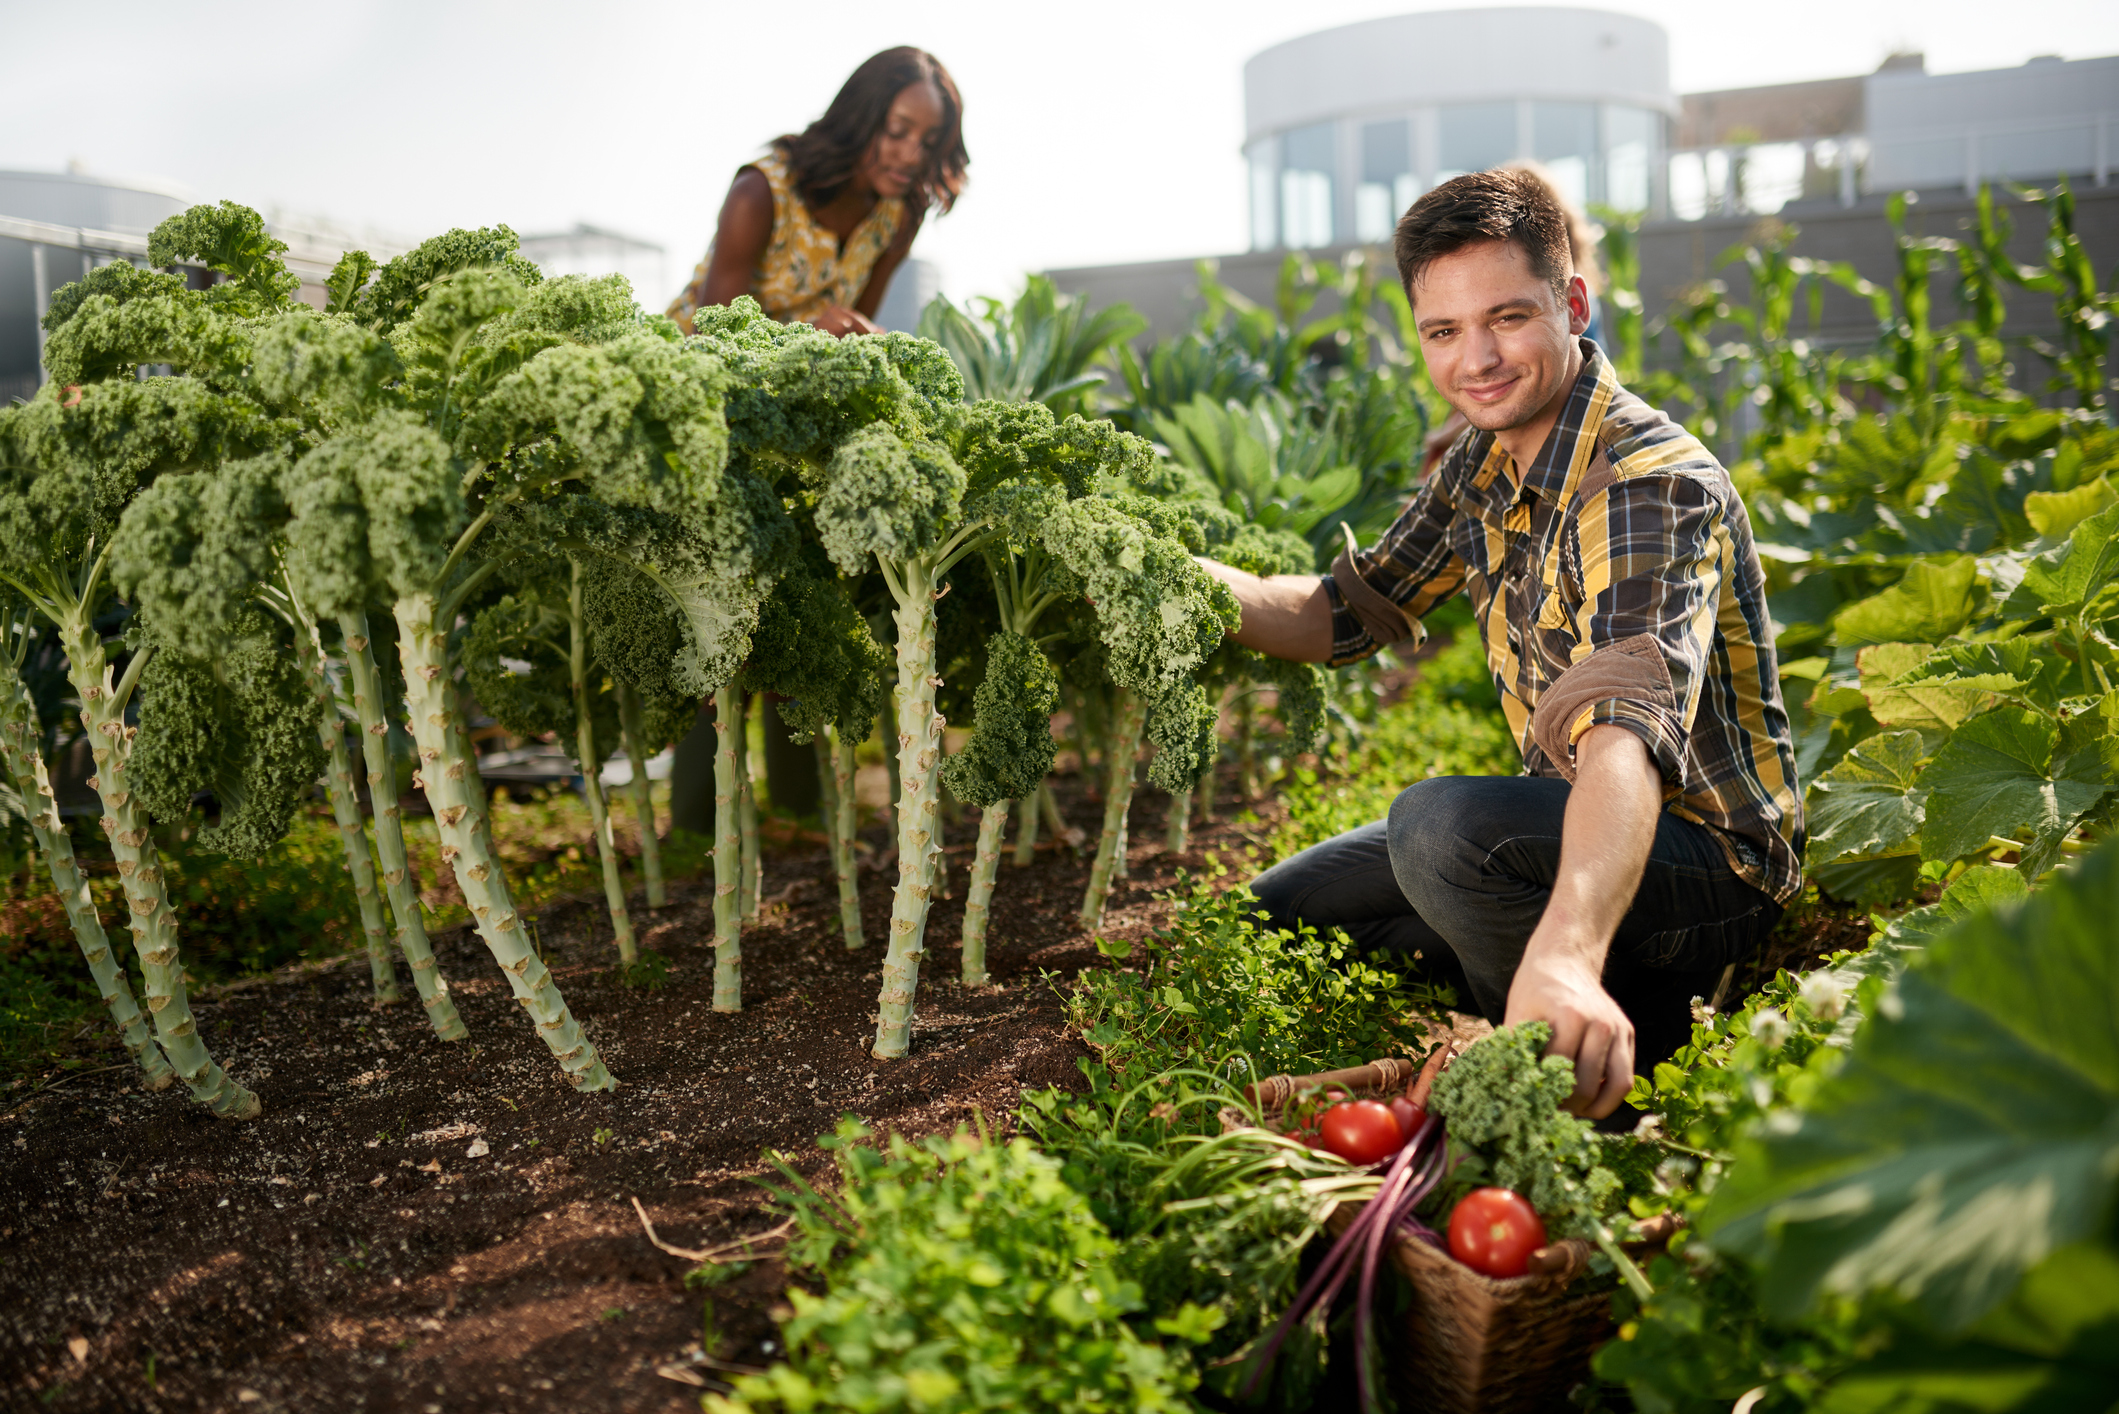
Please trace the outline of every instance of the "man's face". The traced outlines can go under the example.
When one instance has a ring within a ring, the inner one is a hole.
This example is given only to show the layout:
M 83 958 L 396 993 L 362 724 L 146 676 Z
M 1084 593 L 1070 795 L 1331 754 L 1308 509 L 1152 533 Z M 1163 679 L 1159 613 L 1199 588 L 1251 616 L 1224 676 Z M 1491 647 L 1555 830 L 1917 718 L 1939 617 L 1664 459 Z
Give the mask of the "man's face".
M 1462 248 L 1430 263 L 1409 292 L 1423 353 L 1433 383 L 1446 400 L 1479 431 L 1505 432 L 1536 421 L 1578 372 L 1574 340 L 1588 328 L 1587 288 L 1579 275 L 1571 278 L 1565 300 L 1532 271 L 1527 253 L 1515 242 L 1483 241 Z

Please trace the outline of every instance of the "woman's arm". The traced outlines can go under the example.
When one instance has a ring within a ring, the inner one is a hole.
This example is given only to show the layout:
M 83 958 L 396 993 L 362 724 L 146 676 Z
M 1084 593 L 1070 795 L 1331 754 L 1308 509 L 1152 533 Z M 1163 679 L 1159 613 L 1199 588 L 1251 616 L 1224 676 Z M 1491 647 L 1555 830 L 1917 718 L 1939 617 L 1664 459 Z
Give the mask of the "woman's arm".
M 911 214 L 894 236 L 892 242 L 879 257 L 869 279 L 855 303 L 855 311 L 872 320 L 887 294 L 888 287 L 895 272 L 907 257 L 924 219 L 925 211 L 918 211 Z
M 720 212 L 709 267 L 703 280 L 690 290 L 693 306 L 726 305 L 750 291 L 756 272 L 771 238 L 774 221 L 774 205 L 770 186 L 763 172 L 746 166 L 735 177 Z

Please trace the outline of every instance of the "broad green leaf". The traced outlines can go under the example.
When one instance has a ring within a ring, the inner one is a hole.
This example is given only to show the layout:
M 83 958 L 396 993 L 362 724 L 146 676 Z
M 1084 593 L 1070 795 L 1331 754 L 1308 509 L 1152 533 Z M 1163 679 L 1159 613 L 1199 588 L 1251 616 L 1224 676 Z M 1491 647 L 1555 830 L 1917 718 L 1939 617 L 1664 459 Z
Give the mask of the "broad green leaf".
M 2073 666 L 2066 658 L 2052 651 L 2050 642 L 2040 636 L 1974 643 L 1952 643 L 1943 645 L 1917 667 L 1899 677 L 1899 685 L 1909 688 L 1916 684 L 1932 683 L 1979 694 L 2009 694 L 2051 711 L 2067 693 Z
M 1890 922 L 1873 946 L 1893 946 L 1903 949 L 1922 947 L 1975 913 L 2018 902 L 2030 893 L 2022 874 L 2013 868 L 1982 863 L 1969 869 L 1947 887 L 1936 903 L 1911 911 Z
M 1879 724 L 1912 728 L 1940 738 L 1992 701 L 1990 692 L 1954 683 L 1945 685 L 1913 684 L 1906 681 L 1926 664 L 1936 649 L 1922 644 L 1886 643 L 1860 649 L 1857 657 L 1864 701 Z
M 1955 1340 L 1941 1340 L 1918 1330 L 1901 1331 L 1881 1355 L 1860 1365 L 1835 1382 L 1818 1408 L 1825 1414 L 1967 1414 L 2006 1410 L 2018 1414 L 2067 1414 L 2119 1410 L 2119 1258 L 2109 1248 L 2080 1244 L 2055 1253 L 2031 1272 L 2010 1299 Z
M 1953 860 L 1983 847 L 1991 836 L 2010 837 L 2028 828 L 2037 840 L 2057 843 L 2110 788 L 2101 776 L 2101 761 L 2093 768 L 2071 757 L 2056 776 L 2051 768 L 2060 732 L 2050 719 L 2026 709 L 2004 706 L 1965 722 L 1922 773 L 1918 782 L 1928 792 L 1921 841 L 1922 854 L 1930 860 Z
M 1960 1330 L 1998 1306 L 2051 1253 L 2105 1232 L 2119 1185 L 2119 1026 L 2119 844 L 2109 844 L 2021 906 L 1977 913 L 1934 942 L 1861 1028 L 1843 1067 L 1821 1080 L 1801 1109 L 1779 1116 L 1741 1144 L 1701 1223 L 1712 1243 L 1755 1264 L 1767 1314 L 1792 1319 L 1824 1295 L 1893 1291 L 1944 1330 Z
M 2022 611 L 2025 605 L 2035 604 L 2041 613 L 2068 618 L 2079 612 L 2119 570 L 2119 505 L 2112 505 L 2073 526 L 2067 544 L 2028 560 L 2022 581 L 2008 603 L 2012 610 Z
M 2108 481 L 2101 479 L 2066 491 L 2034 492 L 2027 496 L 2024 509 L 2027 518 L 2040 536 L 2055 538 L 2066 535 L 2081 521 L 2119 502 L 2119 496 Z
M 1922 820 L 1921 797 L 1914 785 L 1923 751 L 1919 732 L 1901 731 L 1878 735 L 1861 742 L 1811 786 L 1804 810 L 1810 831 L 1806 856 L 1815 863 L 1826 863 L 1847 855 L 1875 855 L 1898 850 L 1916 835 Z
M 1976 608 L 1977 562 L 1969 555 L 1941 561 L 1913 563 L 1900 583 L 1840 610 L 1833 620 L 1840 644 L 1876 644 L 1911 641 L 1935 642 L 1957 631 L 1970 620 Z
M 1866 907 L 1881 906 L 1911 897 L 1921 887 L 1920 858 L 1916 853 L 1873 859 L 1860 859 L 1820 865 L 1808 870 L 1810 877 L 1824 893 L 1836 899 Z

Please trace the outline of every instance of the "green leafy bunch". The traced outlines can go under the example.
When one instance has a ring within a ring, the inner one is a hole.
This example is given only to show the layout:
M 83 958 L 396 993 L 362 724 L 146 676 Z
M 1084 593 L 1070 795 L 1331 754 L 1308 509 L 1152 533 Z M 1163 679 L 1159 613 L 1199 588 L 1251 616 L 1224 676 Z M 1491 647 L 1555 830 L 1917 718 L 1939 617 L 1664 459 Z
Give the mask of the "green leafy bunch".
M 731 1397 L 708 1396 L 704 1406 L 715 1414 L 768 1410 L 967 1411 L 1006 1407 L 1058 1411 L 1187 1409 L 1189 1361 L 1139 1337 L 1125 1319 L 1141 1310 L 1141 1290 L 1118 1273 L 1115 1243 L 1050 1160 L 1021 1138 L 1004 1142 L 961 1130 L 953 1137 L 871 1144 L 869 1130 L 848 1117 L 823 1144 L 836 1158 L 838 1191 L 820 1193 L 780 1160 L 789 1188 L 778 1193 L 798 1225 L 788 1250 L 789 1266 L 817 1290 L 789 1289 L 794 1315 L 783 1327 L 789 1358 L 761 1375 L 739 1376 Z M 1178 1338 L 1208 1324 L 1197 1312 L 1168 1322 Z
M 1982 586 L 1980 565 L 1969 557 L 1914 563 L 1900 583 L 1840 610 L 1834 622 L 1852 673 L 1831 672 L 1812 696 L 1811 707 L 1852 738 L 1843 756 L 1816 777 L 1810 791 L 1808 860 L 1828 889 L 1874 899 L 1907 894 L 1924 870 L 1931 878 L 2001 850 L 2014 851 L 2026 880 L 2043 875 L 2082 832 L 2104 833 L 2119 786 L 2119 656 L 2105 630 L 2119 610 L 2119 558 L 2111 548 L 2119 527 L 2119 504 L 2077 520 L 2035 552 L 2012 557 L 1993 568 L 1993 589 Z
M 957 798 L 978 807 L 1023 798 L 1033 794 L 1053 765 L 1057 747 L 1049 722 L 1059 706 L 1059 678 L 1045 652 L 1023 635 L 1002 629 L 987 640 L 986 671 L 974 697 L 975 730 L 963 749 L 949 757 L 943 768 L 943 781 Z
M 255 607 L 238 611 L 211 656 L 194 656 L 160 645 L 141 675 L 138 735 L 128 777 L 137 796 L 157 820 L 171 824 L 187 817 L 195 794 L 209 791 L 219 803 L 219 818 L 197 837 L 202 848 L 243 859 L 261 859 L 284 835 L 324 769 L 326 753 L 318 735 L 320 705 L 298 667 L 284 628 Z M 161 625 L 151 623 L 135 634 L 141 648 L 154 644 Z
M 465 633 L 459 653 L 471 693 L 499 724 L 517 736 L 536 737 L 554 733 L 571 754 L 576 754 L 577 717 L 566 640 L 568 627 L 565 609 L 548 601 L 557 593 L 563 600 L 566 570 L 562 566 L 558 584 L 527 585 L 521 593 L 507 595 L 476 613 Z M 611 692 L 592 692 L 591 713 L 595 739 L 607 750 L 615 750 L 620 740 L 617 702 Z M 576 763 L 584 771 L 601 768 L 601 761 Z
M 1603 1162 L 1603 1150 L 1590 1123 L 1560 1110 L 1576 1086 L 1573 1061 L 1544 1053 L 1552 1032 L 1545 1022 L 1528 1022 L 1500 1029 L 1466 1049 L 1436 1080 L 1428 1108 L 1445 1122 L 1452 1145 L 1470 1148 L 1484 1161 L 1486 1181 L 1521 1193 L 1536 1208 L 1550 1238 L 1579 1237 L 1594 1240 L 1620 1193 L 1620 1180 Z M 1441 1190 L 1434 1210 L 1443 1213 L 1468 1184 L 1461 1176 Z
M 1141 1284 L 1147 1312 L 1204 1312 L 1214 1324 L 1195 1352 L 1207 1386 L 1227 1398 L 1246 1380 L 1250 1367 L 1240 1353 L 1272 1328 L 1296 1294 L 1304 1254 L 1354 1176 L 1343 1161 L 1261 1125 L 1255 1103 L 1235 1080 L 1193 1068 L 1157 1070 L 1142 1063 L 1119 1073 L 1085 1058 L 1086 1089 L 1025 1091 L 1017 1121 L 1116 1238 L 1121 1271 Z M 1310 1407 L 1327 1348 L 1315 1331 L 1304 1327 L 1275 1364 L 1268 1399 L 1284 1407 Z M 1224 1129 L 1221 1115 L 1246 1113 L 1253 1122 Z
M 794 741 L 806 741 L 828 725 L 855 739 L 864 739 L 882 706 L 891 659 L 849 597 L 844 581 L 834 573 L 814 541 L 803 541 L 802 552 L 781 577 L 760 612 L 759 625 L 751 636 L 751 655 L 738 681 L 745 691 L 773 691 L 784 696 L 778 710 Z
M 1301 1074 L 1354 1065 L 1385 1056 L 1419 1057 L 1429 1048 L 1419 1013 L 1437 1014 L 1438 997 L 1422 983 L 1360 959 L 1342 932 L 1320 935 L 1306 926 L 1294 933 L 1261 927 L 1254 900 L 1244 888 L 1221 890 L 1180 873 L 1173 922 L 1138 945 L 1139 959 L 1125 970 L 1085 972 L 1069 1002 L 1069 1017 L 1109 1065 L 1163 1070 L 1184 1064 L 1223 1068 L 1242 1082 L 1276 1073 Z

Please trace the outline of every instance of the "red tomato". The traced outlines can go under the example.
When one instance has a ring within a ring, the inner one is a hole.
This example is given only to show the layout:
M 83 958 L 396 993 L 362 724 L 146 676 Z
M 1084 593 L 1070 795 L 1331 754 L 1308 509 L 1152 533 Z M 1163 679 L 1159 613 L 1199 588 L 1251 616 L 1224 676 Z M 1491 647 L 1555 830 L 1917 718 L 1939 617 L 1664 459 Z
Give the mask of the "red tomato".
M 1459 1202 L 1450 1215 L 1448 1230 L 1449 1250 L 1457 1260 L 1492 1278 L 1514 1278 L 1525 1274 L 1531 1254 L 1547 1244 L 1543 1222 L 1527 1199 L 1508 1189 L 1494 1187 L 1476 1189 Z
M 1323 1114 L 1319 1127 L 1325 1148 L 1356 1165 L 1372 1165 L 1396 1152 L 1402 1145 L 1405 1137 L 1396 1118 L 1389 1107 L 1372 1100 L 1354 1100 L 1335 1105 Z
M 1426 1113 L 1424 1109 L 1401 1096 L 1391 1100 L 1389 1107 L 1399 1123 L 1402 1133 L 1409 1138 L 1416 1132 L 1424 1120 Z

